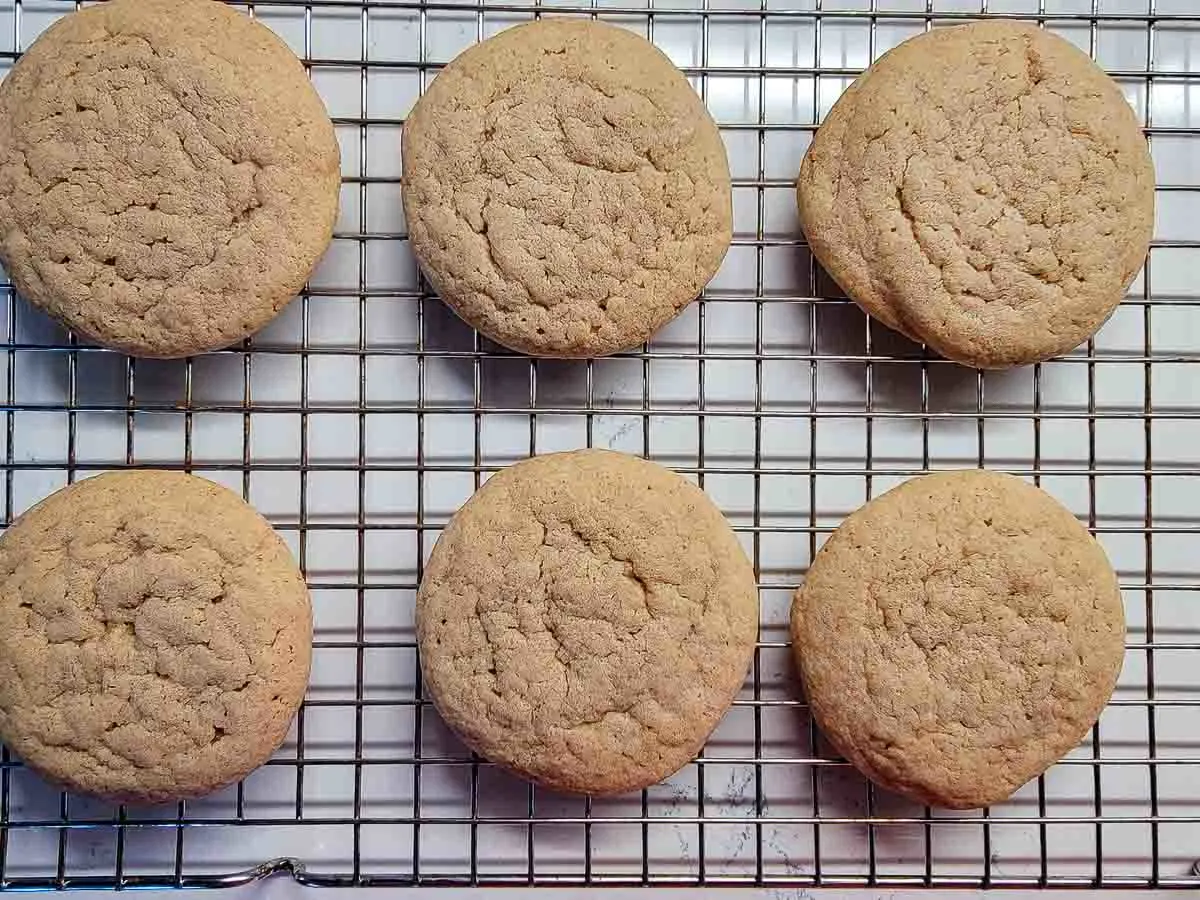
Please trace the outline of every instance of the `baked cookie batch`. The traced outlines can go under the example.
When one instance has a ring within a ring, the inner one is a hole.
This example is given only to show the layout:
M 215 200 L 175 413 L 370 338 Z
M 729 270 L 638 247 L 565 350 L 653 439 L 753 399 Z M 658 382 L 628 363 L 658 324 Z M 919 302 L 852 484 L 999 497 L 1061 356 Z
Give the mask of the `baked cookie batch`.
M 340 180 L 334 128 L 298 60 L 267 28 L 213 0 L 114 0 L 67 15 L 35 41 L 0 87 L 0 258 L 21 295 L 91 340 L 139 356 L 180 357 L 228 346 L 262 327 L 302 286 L 331 238 Z M 1146 143 L 1121 90 L 1085 55 L 1046 30 L 993 21 L 929 32 L 891 50 L 847 89 L 815 136 L 796 183 L 801 224 L 814 255 L 867 314 L 953 360 L 988 369 L 1044 360 L 1085 342 L 1111 314 L 1143 263 L 1153 227 L 1154 177 Z M 639 789 L 666 778 L 696 756 L 743 684 L 759 635 L 756 573 L 727 521 L 699 487 L 654 463 L 606 450 L 581 450 L 527 459 L 492 476 L 446 525 L 425 568 L 414 610 L 424 686 L 445 722 L 478 754 L 552 790 L 603 795 Z M 633 33 L 589 20 L 547 19 L 511 29 L 466 51 L 439 73 L 403 128 L 403 199 L 412 250 L 441 298 L 480 333 L 512 349 L 539 356 L 593 357 L 639 346 L 701 292 L 720 265 L 732 238 L 731 181 L 719 130 L 694 90 L 663 54 Z M 19 517 L 0 538 L 0 737 L 25 763 L 66 788 L 122 802 L 158 802 L 200 796 L 244 777 L 280 746 L 306 690 L 312 642 L 311 600 L 291 553 L 265 520 L 233 493 L 189 474 L 128 470 L 67 486 Z M 1116 577 L 1100 546 L 1067 510 L 1040 489 L 1008 475 L 969 470 L 918 477 L 867 503 L 822 546 L 792 604 L 792 645 L 811 712 L 834 747 L 877 783 L 926 804 L 968 809 L 1002 801 L 1076 745 L 1099 718 L 1121 671 L 1126 623 Z

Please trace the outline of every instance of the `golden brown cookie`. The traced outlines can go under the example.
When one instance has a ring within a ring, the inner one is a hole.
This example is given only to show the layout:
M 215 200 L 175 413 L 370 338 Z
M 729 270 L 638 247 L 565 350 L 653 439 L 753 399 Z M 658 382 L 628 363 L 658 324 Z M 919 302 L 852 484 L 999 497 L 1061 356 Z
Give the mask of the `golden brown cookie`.
M 462 318 L 493 340 L 519 351 L 541 356 L 586 357 L 605 355 L 641 344 L 695 298 L 720 265 L 731 240 L 732 204 L 728 163 L 718 128 L 686 79 L 654 45 L 629 31 L 589 20 L 545 19 L 508 30 L 462 53 L 439 74 L 407 120 L 403 135 L 404 206 L 413 250 L 431 284 Z
M 1123 662 L 1125 621 L 1118 581 L 1101 547 L 1071 513 L 1045 492 L 1015 477 L 984 471 L 964 471 L 917 477 L 875 499 L 848 517 L 821 549 L 793 603 L 791 627 L 795 653 L 814 717 L 835 748 L 867 775 L 885 787 L 931 805 L 955 808 L 983 807 L 1003 800 L 1079 743 L 1097 719 L 1113 691 Z
M 695 756 L 742 686 L 757 638 L 758 606 L 754 572 L 731 528 L 705 493 L 680 476 L 646 460 L 609 451 L 583 450 L 536 457 L 509 467 L 490 478 L 454 516 L 434 548 L 417 597 L 416 620 L 424 683 L 444 720 L 479 754 L 553 790 L 606 795 L 639 789 L 669 776 Z
M 282 742 L 306 690 L 311 652 L 312 616 L 306 585 L 285 544 L 259 514 L 229 490 L 200 478 L 180 473 L 146 470 L 103 474 L 60 490 L 21 516 L 0 538 L 0 739 L 31 767 L 72 790 L 124 802 L 157 802 L 200 796 L 240 779 L 264 762 Z
M 877 61 L 840 99 L 817 134 L 801 168 L 796 190 L 802 225 L 815 255 L 851 298 L 884 323 L 926 343 L 946 357 L 977 367 L 998 368 L 1046 359 L 1072 349 L 1092 335 L 1113 312 L 1144 261 L 1154 224 L 1154 170 L 1138 121 L 1119 87 L 1082 52 L 1050 31 L 1011 21 L 987 21 L 931 32 L 908 40 Z
M 72 329 L 101 343 L 138 356 L 178 357 L 227 346 L 265 325 L 299 291 L 330 240 L 339 197 L 339 153 L 331 122 L 297 58 L 271 30 L 216 0 L 114 0 L 71 13 L 50 27 L 19 60 L 0 88 L 0 258 L 21 295 Z

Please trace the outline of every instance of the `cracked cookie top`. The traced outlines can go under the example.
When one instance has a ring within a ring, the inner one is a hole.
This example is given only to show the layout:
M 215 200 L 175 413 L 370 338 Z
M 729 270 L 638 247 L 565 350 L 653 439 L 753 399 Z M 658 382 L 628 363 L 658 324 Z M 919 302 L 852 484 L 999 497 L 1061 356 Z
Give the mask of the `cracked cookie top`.
M 0 739 L 30 766 L 72 790 L 124 802 L 158 802 L 202 795 L 240 779 L 262 764 L 282 742 L 307 687 L 313 619 L 306 586 L 284 542 L 258 513 L 227 489 L 192 475 L 159 471 L 127 471 L 96 476 L 59 491 L 20 517 L 0 538 Z
M 1077 347 L 1105 322 L 1142 266 L 1153 230 L 1155 177 L 1149 151 L 1136 117 L 1120 88 L 1079 49 L 1048 31 L 1017 22 L 991 21 L 933 31 L 906 41 L 879 60 L 839 100 L 817 134 L 801 168 L 797 190 L 802 223 L 814 253 L 849 296 L 884 323 L 925 342 L 946 357 L 977 367 L 997 368 L 1046 359 Z
M 214 0 L 114 0 L 74 12 L 55 23 L 31 46 L 0 85 L 0 256 L 20 294 L 74 330 L 105 345 L 140 356 L 177 357 L 227 346 L 262 327 L 296 295 L 330 240 L 339 197 L 339 153 L 331 122 L 296 56 L 266 27 Z
M 681 476 L 642 459 L 608 451 L 589 450 L 535 457 L 493 475 L 454 516 L 433 550 L 417 599 L 417 627 L 424 683 L 444 720 L 479 754 L 551 789 L 578 793 L 609 794 L 643 788 L 672 774 L 696 755 L 743 683 L 757 638 L 758 606 L 754 572 L 730 526 L 704 493 Z
M 588 20 L 546 19 L 507 30 L 461 54 L 437 76 L 406 122 L 403 134 L 404 205 L 413 251 L 440 296 L 476 329 L 505 346 L 537 356 L 596 357 L 639 345 L 692 301 L 719 267 L 731 240 L 731 186 L 726 153 L 717 127 L 688 81 L 654 45 L 627 30 Z
M 1125 621 L 1118 581 L 1101 547 L 1071 513 L 1045 492 L 1015 477 L 983 471 L 962 471 L 915 478 L 879 497 L 849 516 L 818 553 L 791 608 L 794 649 L 814 717 L 836 749 L 881 785 L 929 805 L 972 809 L 1002 801 L 1077 745 L 1099 717 L 1113 690 L 1123 662 Z

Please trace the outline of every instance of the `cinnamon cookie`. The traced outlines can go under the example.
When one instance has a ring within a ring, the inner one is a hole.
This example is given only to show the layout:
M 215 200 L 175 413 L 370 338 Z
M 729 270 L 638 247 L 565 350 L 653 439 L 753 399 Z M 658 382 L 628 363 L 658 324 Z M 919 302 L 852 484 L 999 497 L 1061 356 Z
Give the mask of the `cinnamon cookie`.
M 682 73 L 648 41 L 626 30 L 590 20 L 546 19 L 508 30 L 463 52 L 437 76 L 406 122 L 403 135 L 404 205 L 412 248 L 430 282 L 457 313 L 486 336 L 513 349 L 540 356 L 592 357 L 637 346 L 687 306 L 717 270 L 731 241 L 731 186 L 727 160 L 718 128 Z
M 549 788 L 578 793 L 609 794 L 640 789 L 669 776 L 696 755 L 743 683 L 757 638 L 758 606 L 754 572 L 730 526 L 704 492 L 677 474 L 641 459 L 609 451 L 586 450 L 535 457 L 493 475 L 455 515 L 435 545 L 417 597 L 416 620 L 424 683 L 444 720 L 479 754 Z
M 265 761 L 284 739 L 306 689 L 311 652 L 312 618 L 307 588 L 285 544 L 262 517 L 229 490 L 198 477 L 164 471 L 128 471 L 97 476 L 60 490 L 21 516 L 0 538 L 0 739 L 34 769 L 72 790 L 123 802 L 158 802 L 199 796 L 242 778 Z
M 1102 549 L 1070 512 L 1043 491 L 1012 476 L 982 471 L 964 471 L 918 477 L 873 500 L 848 518 L 820 550 L 792 607 L 793 645 L 813 714 L 830 742 L 857 767 L 882 786 L 932 806 L 980 808 L 1003 800 L 1078 744 L 1098 718 L 1113 691 L 1123 662 L 1125 621 L 1118 581 Z
M 20 294 L 73 330 L 100 343 L 138 356 L 179 357 L 227 346 L 262 327 L 300 290 L 330 239 L 339 199 L 339 153 L 331 122 L 297 58 L 271 30 L 217 0 L 114 0 L 72 12 L 42 33 L 0 85 L 0 256 Z
M 1149 151 L 1136 117 L 1118 86 L 1079 49 L 1048 31 L 1018 22 L 988 21 L 930 32 L 906 41 L 879 60 L 844 93 L 819 130 L 802 165 L 796 190 L 802 225 L 814 254 L 852 299 L 885 324 L 926 343 L 946 357 L 977 367 L 998 368 L 1046 359 L 1068 351 L 1089 338 L 1110 316 L 1142 265 L 1153 230 L 1155 178 Z

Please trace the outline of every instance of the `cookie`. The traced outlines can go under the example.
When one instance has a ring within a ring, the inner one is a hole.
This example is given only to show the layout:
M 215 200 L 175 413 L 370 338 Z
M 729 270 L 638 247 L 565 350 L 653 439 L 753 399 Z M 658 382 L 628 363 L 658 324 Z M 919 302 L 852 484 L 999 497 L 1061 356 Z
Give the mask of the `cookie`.
M 306 585 L 287 548 L 263 518 L 230 490 L 189 474 L 147 470 L 103 474 L 58 491 L 21 516 L 0 538 L 0 739 L 32 768 L 71 790 L 121 802 L 146 803 L 197 797 L 239 780 L 266 761 L 284 739 L 306 689 L 311 654 L 312 616 Z
M 495 342 L 534 356 L 594 357 L 638 346 L 694 299 L 718 268 L 731 241 L 732 203 L 728 162 L 717 126 L 682 73 L 651 43 L 627 30 L 589 20 L 551 18 L 512 28 L 463 52 L 438 75 L 406 121 L 403 136 L 403 200 L 412 249 L 434 289 L 463 319 Z
M 884 787 L 929 805 L 963 809 L 987 806 L 1002 801 L 1080 743 L 1100 715 L 1115 686 L 1123 662 L 1125 623 L 1118 581 L 1102 549 L 1068 510 L 1042 490 L 1011 476 L 983 471 L 962 471 L 915 478 L 877 498 L 848 517 L 820 550 L 793 602 L 791 628 L 796 657 L 814 717 L 834 747 L 863 772 Z
M 493 475 L 454 516 L 435 545 L 417 597 L 416 623 L 424 686 L 447 724 L 478 754 L 548 788 L 574 793 L 611 794 L 644 788 L 672 774 L 696 755 L 743 683 L 757 640 L 758 608 L 755 574 L 730 526 L 705 494 L 684 478 L 649 461 L 609 451 L 585 450 L 530 458 Z
M 1119 87 L 1080 50 L 1048 31 L 1013 21 L 987 21 L 929 32 L 906 41 L 879 60 L 841 97 L 816 135 L 802 165 L 796 190 L 802 225 L 815 256 L 851 298 L 880 321 L 925 343 L 946 357 L 976 367 L 999 368 L 1047 359 L 1073 349 L 1092 335 L 1111 315 L 1144 262 L 1154 224 L 1154 169 L 1138 121 Z
M 262 327 L 297 294 L 331 238 L 340 189 L 339 152 L 331 122 L 297 58 L 271 30 L 217 0 L 114 0 L 71 13 L 43 32 L 0 85 L 0 259 L 21 295 L 74 331 L 104 345 L 138 356 L 179 357 L 228 346 Z

